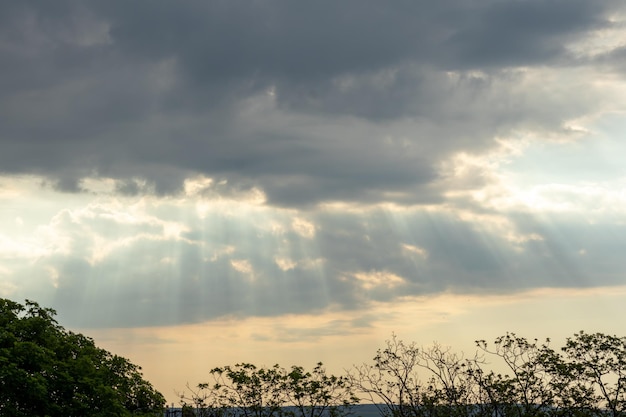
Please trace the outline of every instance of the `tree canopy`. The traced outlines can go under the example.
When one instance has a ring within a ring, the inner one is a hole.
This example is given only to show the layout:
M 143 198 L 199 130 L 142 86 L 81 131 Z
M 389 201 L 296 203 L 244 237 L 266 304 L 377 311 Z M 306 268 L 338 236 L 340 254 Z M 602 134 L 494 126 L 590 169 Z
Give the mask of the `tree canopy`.
M 336 376 L 327 373 L 322 363 L 318 363 L 310 372 L 299 366 L 292 366 L 289 370 L 276 365 L 269 367 L 258 367 L 249 363 L 241 363 L 233 366 L 216 367 L 210 371 L 212 382 L 198 384 L 196 389 L 190 389 L 192 393 L 181 393 L 181 403 L 190 409 L 198 417 L 210 416 L 227 417 L 346 417 L 351 415 L 351 406 L 359 401 L 352 391 L 346 376 Z
M 572 416 L 579 417 L 618 417 L 626 415 L 626 338 L 597 333 L 590 334 L 581 331 L 568 338 L 564 346 L 555 350 L 550 345 L 550 341 L 529 340 L 511 333 L 499 337 L 491 344 L 483 340 L 475 341 L 478 350 L 474 356 L 466 359 L 447 348 L 436 344 L 430 347 L 419 347 L 414 343 L 407 344 L 395 337 L 388 341 L 385 348 L 378 350 L 373 363 L 354 367 L 350 374 L 353 389 L 371 402 L 380 404 L 381 414 L 386 417 L 434 417 L 445 416 L 468 417 L 550 417 Z M 497 364 L 500 372 L 489 368 Z
M 6 299 L 0 299 L 0 415 L 7 417 L 30 417 L 34 416 L 63 417 L 98 417 L 142 415 L 161 415 L 165 401 L 163 396 L 153 388 L 149 382 L 143 379 L 140 367 L 123 358 L 96 346 L 92 338 L 66 330 L 55 321 L 56 312 L 52 309 L 40 307 L 36 302 L 26 300 L 25 305 Z
M 549 341 L 529 340 L 512 333 L 496 338 L 494 342 L 476 341 L 477 351 L 469 357 L 453 352 L 451 348 L 436 344 L 424 347 L 402 341 L 394 335 L 374 356 L 372 362 L 353 366 L 345 376 L 327 375 L 321 363 L 310 372 L 294 365 L 290 371 L 277 365 L 267 368 L 246 363 L 215 368 L 210 371 L 211 383 L 201 383 L 188 394 L 181 395 L 181 402 L 187 405 L 190 415 L 232 417 L 343 417 L 360 414 L 352 406 L 360 402 L 373 404 L 381 417 L 626 417 L 626 338 L 597 333 L 580 332 L 567 339 L 566 344 L 559 349 L 552 349 Z
M 297 365 L 287 369 L 278 366 L 260 367 L 247 363 L 213 368 L 209 373 L 212 381 L 199 384 L 180 396 L 187 415 L 234 417 L 346 417 L 353 413 L 353 405 L 362 401 L 376 404 L 383 417 L 475 417 L 578 416 L 617 417 L 626 415 L 626 338 L 598 333 L 579 332 L 568 339 L 560 349 L 553 349 L 548 341 L 529 340 L 510 332 L 491 343 L 482 340 L 476 341 L 477 353 L 467 358 L 439 344 L 420 348 L 414 343 L 406 343 L 394 336 L 375 355 L 372 362 L 353 366 L 345 376 L 331 376 L 319 362 L 310 372 Z M 123 358 L 96 346 L 92 338 L 65 329 L 55 321 L 56 312 L 27 299 L 24 305 L 0 297 L 0 415 L 4 417 L 113 417 L 163 415 L 164 397 L 142 378 L 140 367 Z M 499 362 L 499 372 L 489 368 Z

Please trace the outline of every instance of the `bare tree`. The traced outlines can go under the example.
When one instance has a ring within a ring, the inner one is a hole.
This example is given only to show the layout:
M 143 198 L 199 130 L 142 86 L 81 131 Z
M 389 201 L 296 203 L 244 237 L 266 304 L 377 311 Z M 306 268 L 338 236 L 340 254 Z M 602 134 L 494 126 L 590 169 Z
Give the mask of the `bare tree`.
M 436 344 L 427 348 L 418 348 L 415 343 L 407 344 L 394 335 L 386 343 L 386 347 L 378 350 L 372 364 L 364 364 L 354 367 L 348 374 L 355 390 L 365 396 L 365 400 L 377 405 L 383 415 L 391 417 L 416 417 L 441 415 L 468 415 L 472 413 L 472 401 L 475 395 L 474 380 L 467 377 L 468 362 L 463 356 L 452 352 L 450 348 Z M 479 360 L 475 356 L 474 363 Z
M 477 341 L 476 345 L 486 353 L 499 357 L 510 371 L 511 375 L 496 374 L 492 372 L 479 374 L 483 379 L 479 384 L 495 407 L 493 412 L 497 415 L 541 416 L 554 409 L 557 405 L 557 392 L 555 388 L 560 381 L 559 375 L 554 373 L 559 357 L 549 345 L 549 339 L 540 345 L 537 339 L 530 341 L 513 333 L 509 333 L 496 339 L 492 348 L 483 340 Z

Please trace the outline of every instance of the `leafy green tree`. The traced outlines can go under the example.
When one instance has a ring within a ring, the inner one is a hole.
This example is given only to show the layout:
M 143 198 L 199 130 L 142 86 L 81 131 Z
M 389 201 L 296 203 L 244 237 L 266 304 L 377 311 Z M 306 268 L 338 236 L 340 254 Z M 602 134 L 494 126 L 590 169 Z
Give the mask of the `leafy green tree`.
M 40 307 L 37 303 L 27 300 L 24 305 L 7 299 L 0 299 L 0 415 L 8 417 L 44 416 L 55 417 L 91 416 L 98 417 L 140 415 L 154 415 L 160 413 L 165 402 L 163 396 L 142 378 L 139 367 L 122 358 L 96 346 L 93 340 L 83 335 L 67 331 L 55 321 L 55 310 Z
M 293 417 L 321 417 L 325 416 L 340 417 L 348 414 L 351 406 L 359 401 L 350 388 L 348 379 L 344 376 L 328 375 L 320 361 L 310 373 L 299 366 L 293 366 L 288 373 L 283 373 L 283 389 L 287 396 L 288 402 L 295 410 L 288 413 Z
M 264 417 L 319 417 L 324 416 L 343 417 L 349 414 L 350 406 L 359 400 L 353 394 L 346 378 L 327 374 L 321 362 L 310 372 L 299 366 L 293 366 L 289 371 L 277 365 L 270 367 L 258 367 L 249 363 L 243 363 L 232 366 L 216 367 L 210 371 L 213 381 L 209 383 L 200 383 L 194 390 L 187 387 L 190 392 L 181 394 L 181 401 L 184 406 L 192 406 L 198 416 L 227 416 Z
M 278 365 L 268 368 L 257 368 L 254 364 L 244 363 L 233 366 L 217 367 L 211 370 L 211 374 L 217 379 L 213 387 L 219 403 L 224 407 L 236 410 L 236 414 L 248 417 L 273 417 L 280 414 L 281 406 L 285 404 L 287 396 L 282 387 L 281 371 Z M 209 386 L 201 384 L 200 388 Z

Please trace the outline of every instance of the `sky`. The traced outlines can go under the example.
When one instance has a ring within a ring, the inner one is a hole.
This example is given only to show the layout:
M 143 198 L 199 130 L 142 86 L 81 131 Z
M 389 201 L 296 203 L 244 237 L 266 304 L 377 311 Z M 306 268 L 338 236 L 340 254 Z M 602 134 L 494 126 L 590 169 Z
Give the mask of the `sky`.
M 320 360 L 335 374 L 370 359 L 391 335 L 426 346 L 436 341 L 471 355 L 475 339 L 492 340 L 508 331 L 527 337 L 550 337 L 561 342 L 579 330 L 626 335 L 623 318 L 626 313 L 626 140 L 626 3 L 621 0 L 472 0 L 216 1 L 26 0 L 0 4 L 0 296 L 19 301 L 30 299 L 57 310 L 59 324 L 94 338 L 96 343 L 141 365 L 145 375 L 172 403 L 188 384 L 207 382 L 209 368 L 240 362 L 312 367 Z

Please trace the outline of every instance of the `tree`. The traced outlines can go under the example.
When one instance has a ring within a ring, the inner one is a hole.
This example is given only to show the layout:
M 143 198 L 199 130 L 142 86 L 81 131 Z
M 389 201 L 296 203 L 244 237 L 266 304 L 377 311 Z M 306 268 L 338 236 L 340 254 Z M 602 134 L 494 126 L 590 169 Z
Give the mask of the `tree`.
M 44 416 L 55 417 L 92 416 L 97 417 L 143 415 L 154 415 L 161 413 L 165 401 L 162 395 L 143 379 L 138 366 L 121 357 L 97 347 L 92 339 L 80 334 L 67 331 L 55 321 L 55 310 L 40 307 L 37 303 L 27 300 L 24 305 L 7 299 L 0 299 L 0 415 L 8 417 Z
M 613 336 L 600 333 L 588 334 L 582 331 L 567 340 L 566 344 L 562 349 L 570 365 L 568 369 L 572 380 L 569 390 L 572 401 L 572 406 L 590 411 L 597 415 L 606 415 L 605 409 L 614 417 L 626 415 L 626 337 Z
M 611 336 L 599 333 L 591 334 L 580 332 L 567 340 L 563 348 L 556 350 L 550 346 L 550 341 L 529 340 L 512 333 L 496 338 L 494 342 L 477 341 L 478 352 L 469 360 L 438 344 L 425 348 L 399 340 L 394 334 L 384 348 L 377 350 L 372 363 L 355 366 L 344 376 L 327 375 L 320 362 L 311 372 L 294 365 L 289 371 L 279 367 L 259 368 L 249 363 L 212 369 L 213 383 L 200 384 L 188 399 L 196 406 L 195 416 L 242 417 L 344 417 L 352 412 L 350 405 L 360 402 L 355 393 L 362 395 L 364 400 L 377 406 L 383 417 L 626 417 L 626 337 Z M 488 358 L 494 358 L 504 366 L 504 371 L 497 373 L 487 368 Z
M 496 339 L 493 351 L 484 340 L 477 341 L 476 345 L 486 353 L 499 357 L 511 371 L 511 375 L 494 374 L 493 372 L 476 374 L 484 378 L 479 384 L 487 394 L 487 397 L 494 406 L 494 414 L 510 415 L 538 416 L 543 415 L 548 411 L 554 411 L 557 406 L 557 383 L 560 382 L 559 374 L 554 372 L 558 367 L 561 359 L 549 345 L 550 339 L 541 344 L 536 340 L 530 341 L 513 333 L 509 333 Z
M 408 345 L 394 336 L 386 342 L 386 348 L 378 350 L 373 360 L 373 365 L 365 364 L 354 367 L 353 372 L 349 374 L 351 383 L 357 391 L 366 396 L 366 400 L 376 405 L 383 416 L 388 417 L 409 417 L 414 416 L 420 405 L 419 397 L 422 389 L 418 373 L 419 350 L 414 343 Z
M 320 417 L 324 416 L 343 417 L 349 414 L 350 406 L 359 400 L 352 394 L 346 378 L 327 374 L 321 362 L 310 372 L 299 366 L 292 366 L 289 371 L 277 365 L 270 367 L 258 367 L 249 363 L 241 363 L 233 366 L 216 367 L 210 371 L 213 382 L 198 384 L 194 390 L 188 387 L 189 393 L 181 393 L 181 401 L 184 406 L 192 406 L 198 416 L 223 416 L 266 417 Z
M 210 373 L 216 378 L 216 382 L 213 386 L 220 406 L 237 410 L 236 414 L 248 417 L 272 417 L 278 415 L 281 407 L 286 401 L 286 394 L 282 389 L 282 381 L 280 369 L 278 365 L 268 368 L 258 368 L 251 363 L 238 364 L 233 367 L 229 366 L 213 368 Z
M 348 375 L 355 390 L 365 397 L 366 401 L 376 404 L 384 417 L 431 417 L 435 416 L 480 417 L 603 417 L 607 416 L 616 417 L 626 415 L 626 338 L 601 334 L 588 334 L 581 332 L 571 337 L 560 351 L 550 347 L 550 341 L 529 340 L 512 333 L 496 338 L 492 345 L 483 340 L 475 342 L 480 351 L 468 360 L 437 344 L 426 348 L 418 348 L 415 343 L 406 343 L 393 336 L 383 349 L 379 349 L 371 364 L 356 365 Z M 501 361 L 505 368 L 504 372 L 498 373 L 486 368 L 487 360 L 491 357 Z
M 468 363 L 462 356 L 454 353 L 448 348 L 435 344 L 429 348 L 420 348 L 414 343 L 406 344 L 394 335 L 386 343 L 386 348 L 378 350 L 372 365 L 366 364 L 355 366 L 349 376 L 355 390 L 366 396 L 367 401 L 377 405 L 381 414 L 387 417 L 414 417 L 444 415 L 448 416 L 455 415 L 465 416 L 472 413 L 473 380 L 466 378 Z
M 426 409 L 430 410 L 432 415 L 459 416 L 475 416 L 475 402 L 476 386 L 475 381 L 467 377 L 472 365 L 482 362 L 480 357 L 476 356 L 470 360 L 466 360 L 463 355 L 452 352 L 450 347 L 444 347 L 435 342 L 431 347 L 421 349 L 419 353 L 420 360 L 417 364 L 430 376 L 427 380 L 427 385 L 422 396 L 422 402 Z
M 486 395 L 485 399 L 492 405 L 492 411 L 494 415 L 510 415 L 541 416 L 557 408 L 557 397 L 562 375 L 558 372 L 561 358 L 549 345 L 549 339 L 540 345 L 537 339 L 530 341 L 513 333 L 509 333 L 496 339 L 492 349 L 483 339 L 475 343 L 483 352 L 500 357 L 513 375 L 496 374 L 492 371 L 488 373 L 481 372 L 473 373 L 477 380 L 479 386 Z
M 283 375 L 283 389 L 286 393 L 289 403 L 295 410 L 288 413 L 293 417 L 321 417 L 329 415 L 333 417 L 341 417 L 349 413 L 350 406 L 359 401 L 350 388 L 348 379 L 343 376 L 328 375 L 320 361 L 310 373 L 299 366 L 293 366 L 289 372 Z

